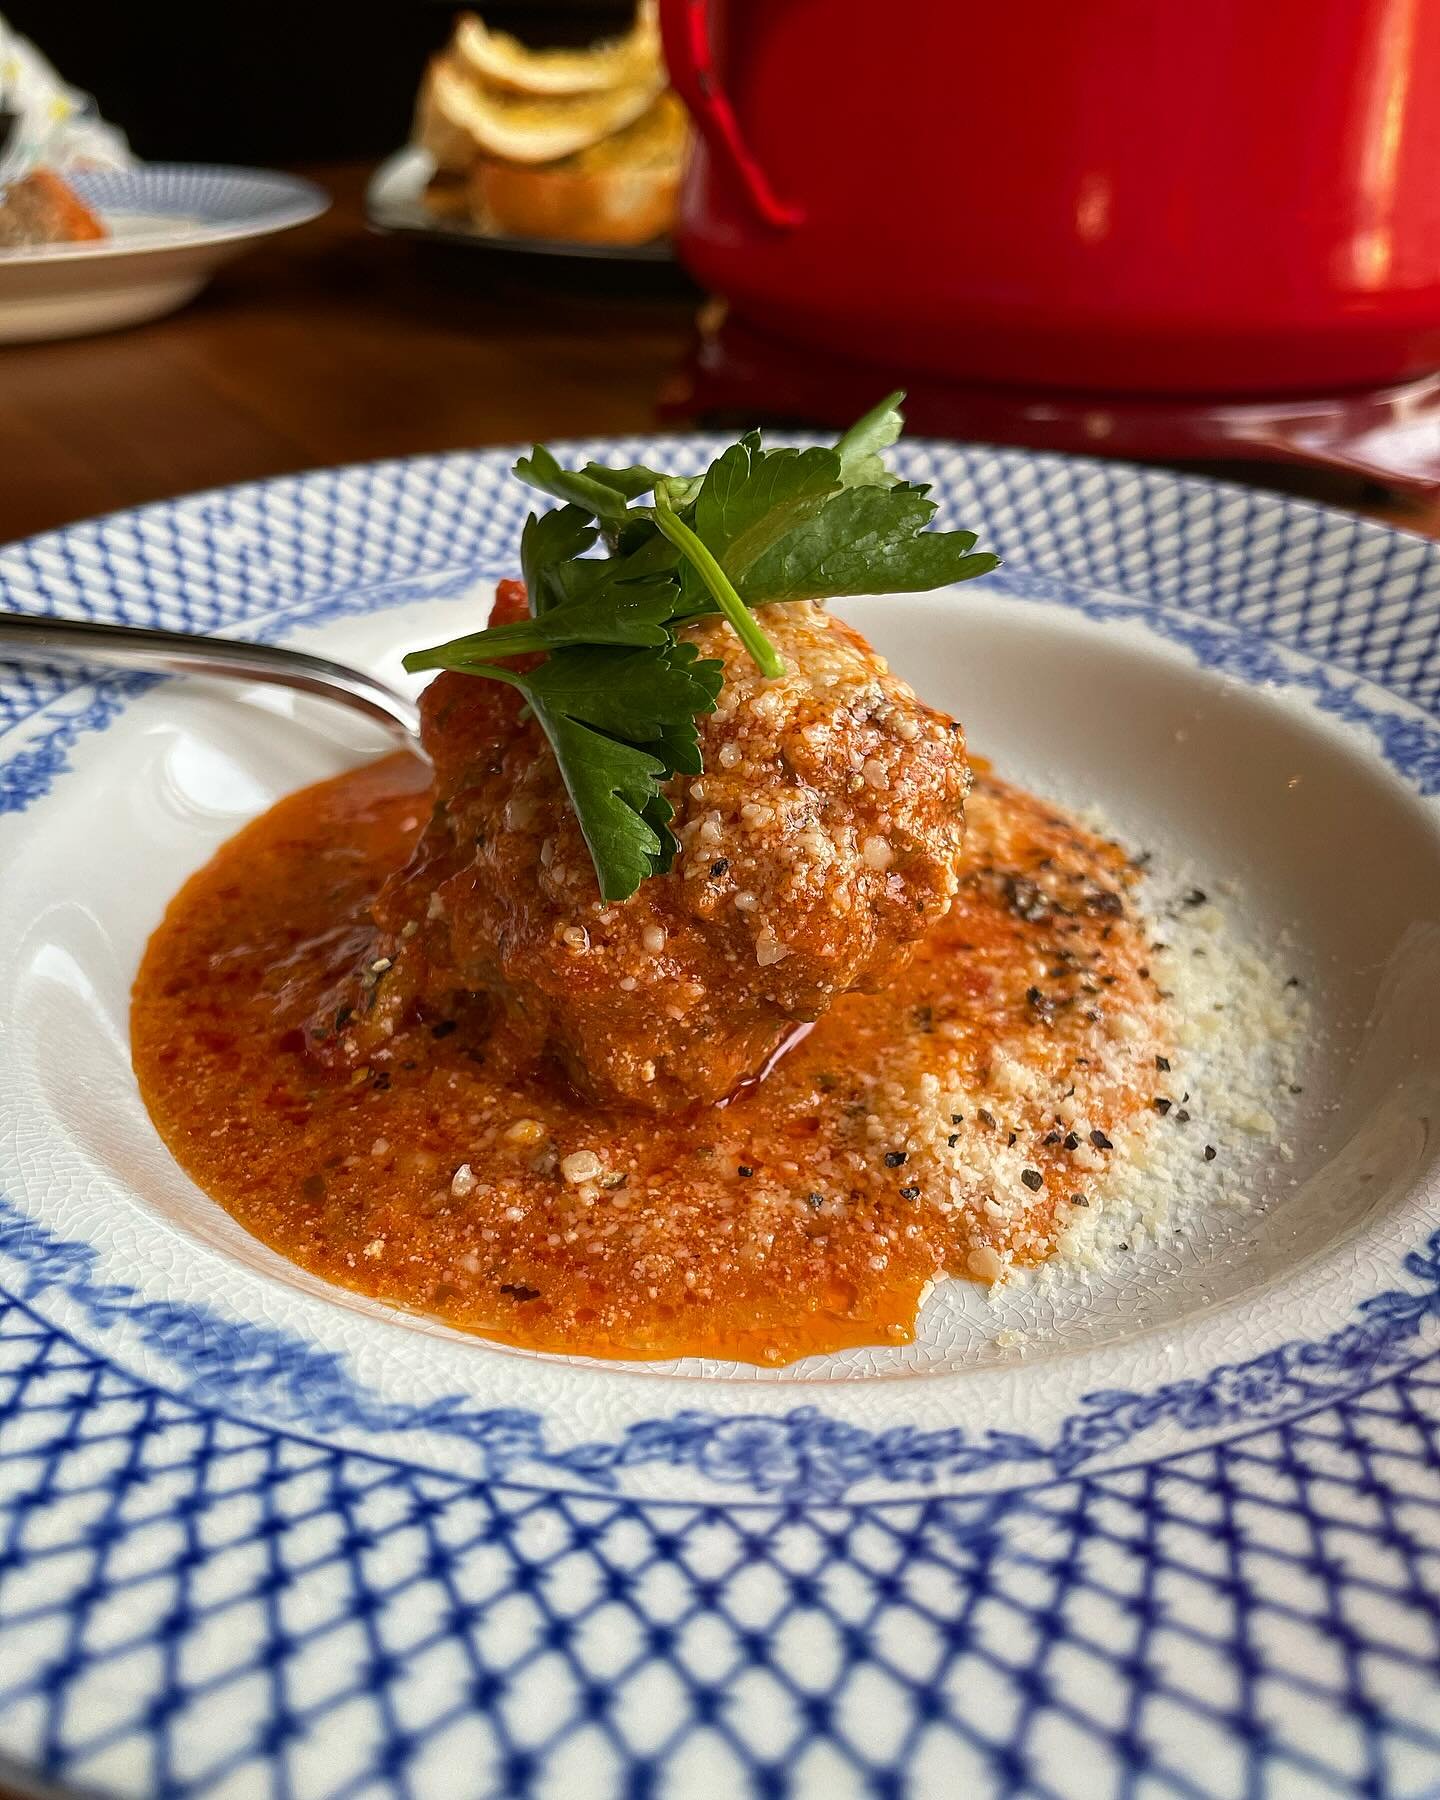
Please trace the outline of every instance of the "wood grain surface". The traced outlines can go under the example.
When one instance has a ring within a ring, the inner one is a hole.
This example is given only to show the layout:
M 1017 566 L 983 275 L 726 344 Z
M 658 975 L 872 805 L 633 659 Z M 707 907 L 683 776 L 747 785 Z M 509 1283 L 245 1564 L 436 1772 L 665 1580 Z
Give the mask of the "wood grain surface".
M 368 232 L 361 216 L 362 169 L 315 170 L 337 202 L 328 217 L 261 246 L 231 267 L 186 311 L 137 329 L 83 339 L 0 349 L 0 542 L 110 510 L 221 484 L 343 462 L 568 434 L 653 429 L 658 394 L 690 341 L 696 302 L 672 276 L 669 293 L 654 294 L 654 274 L 617 279 L 613 272 L 468 251 L 444 252 Z

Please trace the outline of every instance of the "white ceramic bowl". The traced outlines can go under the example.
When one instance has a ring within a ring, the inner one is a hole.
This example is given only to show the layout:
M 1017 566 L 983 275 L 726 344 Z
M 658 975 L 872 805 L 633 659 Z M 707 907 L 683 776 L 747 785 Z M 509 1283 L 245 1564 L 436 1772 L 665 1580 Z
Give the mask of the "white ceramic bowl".
M 311 182 L 279 173 L 199 166 L 155 164 L 117 172 L 89 172 L 70 177 L 77 192 L 102 218 L 112 235 L 95 242 L 0 251 L 0 343 L 72 337 L 119 328 L 160 317 L 188 302 L 220 267 L 262 237 L 303 224 L 327 210 L 328 198 Z
M 1154 473 L 920 443 L 902 465 L 1007 557 L 1001 575 L 947 595 L 855 602 L 845 609 L 1005 772 L 1074 804 L 1098 803 L 1126 836 L 1229 887 L 1234 928 L 1292 964 L 1312 997 L 1312 1032 L 1288 1158 L 1263 1145 L 1250 1179 L 1268 1199 L 1119 1274 L 998 1302 L 963 1284 L 932 1297 L 916 1350 L 851 1353 L 776 1372 L 694 1364 L 618 1367 L 501 1349 L 325 1286 L 254 1243 L 178 1170 L 154 1136 L 128 1070 L 127 993 L 145 937 L 182 877 L 274 797 L 378 747 L 363 728 L 313 704 L 181 684 L 0 683 L 0 1405 L 0 1753 L 102 1793 L 407 1792 L 539 1793 L 1092 1794 L 1354 1791 L 1426 1793 L 1440 1780 L 1440 1145 L 1440 719 L 1440 550 L 1319 509 Z M 9 603 L 282 637 L 397 674 L 401 651 L 481 616 L 529 501 L 491 454 L 313 475 L 144 510 L 0 553 Z M 712 446 L 689 439 L 585 445 L 585 454 L 695 469 Z

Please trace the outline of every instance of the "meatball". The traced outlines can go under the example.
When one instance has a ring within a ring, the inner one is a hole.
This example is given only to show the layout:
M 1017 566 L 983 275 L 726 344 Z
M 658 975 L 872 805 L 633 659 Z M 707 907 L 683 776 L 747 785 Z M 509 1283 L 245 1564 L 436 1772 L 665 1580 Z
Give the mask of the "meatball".
M 679 852 L 669 873 L 649 880 L 627 902 L 603 904 L 583 837 L 549 748 L 513 690 L 463 674 L 441 674 L 422 698 L 424 737 L 437 769 L 436 810 L 408 869 L 390 883 L 377 906 L 394 975 L 375 988 L 372 1029 L 417 1004 L 455 1013 L 455 993 L 478 995 L 489 1006 L 485 1025 L 514 1055 L 554 1057 L 586 1095 L 661 1110 L 722 1099 L 759 1070 L 795 1029 L 849 990 L 881 988 L 906 962 L 916 942 L 948 909 L 957 889 L 968 773 L 959 725 L 919 701 L 857 632 L 815 604 L 764 607 L 758 617 L 787 666 L 782 678 L 764 679 L 726 622 L 710 617 L 683 634 L 726 667 L 717 712 L 700 720 L 704 775 L 671 782 Z

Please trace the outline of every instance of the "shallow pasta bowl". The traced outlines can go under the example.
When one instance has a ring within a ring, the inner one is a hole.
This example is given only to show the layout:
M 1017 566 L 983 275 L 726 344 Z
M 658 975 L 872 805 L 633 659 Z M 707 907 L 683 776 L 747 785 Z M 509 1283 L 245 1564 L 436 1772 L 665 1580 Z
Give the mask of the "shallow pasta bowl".
M 328 197 L 311 181 L 278 172 L 186 164 L 149 164 L 126 170 L 78 172 L 70 179 L 77 193 L 100 217 L 110 235 L 99 241 L 0 250 L 0 343 L 56 339 L 121 328 L 159 318 L 185 304 L 199 292 L 218 269 L 261 238 L 304 224 L 328 210 Z
M 478 1793 L 745 1792 L 1252 1792 L 1269 1784 L 1420 1793 L 1440 1782 L 1440 1209 L 1435 1122 L 1440 1091 L 1440 549 L 1321 509 L 1117 466 L 918 444 L 903 466 L 1006 557 L 1000 576 L 952 595 L 853 603 L 846 611 L 1005 773 L 1077 806 L 1096 804 L 1125 839 L 1226 893 L 1231 929 L 1285 963 L 1310 998 L 1302 1086 L 1279 1146 L 1256 1151 L 1245 1205 L 1218 1206 L 1180 1250 L 1033 1292 L 933 1296 L 915 1345 L 757 1371 L 720 1365 L 611 1366 L 510 1352 L 323 1286 L 253 1242 L 180 1174 L 154 1136 L 129 1076 L 125 1006 L 138 955 L 171 892 L 232 830 L 283 792 L 380 748 L 365 728 L 300 703 L 166 682 L 17 678 L 0 684 L 0 1290 L 0 1753 L 51 1778 L 108 1793 L 450 1791 L 460 1755 Z M 490 454 L 393 464 L 270 483 L 119 516 L 0 553 L 7 605 L 281 639 L 396 675 L 402 649 L 461 628 L 511 566 L 526 497 Z M 586 445 L 604 459 L 703 467 L 709 443 Z

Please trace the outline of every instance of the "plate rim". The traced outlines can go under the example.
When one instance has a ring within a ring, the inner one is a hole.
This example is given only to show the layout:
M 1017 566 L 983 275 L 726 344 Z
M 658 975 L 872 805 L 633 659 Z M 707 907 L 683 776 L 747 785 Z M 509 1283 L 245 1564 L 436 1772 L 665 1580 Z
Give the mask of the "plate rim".
M 81 189 L 110 181 L 144 181 L 148 176 L 165 177 L 183 176 L 215 181 L 261 181 L 275 185 L 275 210 L 225 222 L 192 224 L 183 235 L 151 243 L 113 238 L 0 251 L 0 277 L 5 269 L 69 269 L 94 263 L 172 255 L 274 235 L 314 221 L 332 208 L 332 198 L 323 186 L 310 178 L 282 171 L 236 165 L 153 162 L 122 170 L 85 171 L 74 178 Z M 142 207 L 116 209 L 116 217 L 144 213 Z M 287 192 L 289 204 L 280 204 Z
M 1423 550 L 1435 566 L 1440 607 L 1440 537 L 1316 499 L 1255 486 L 1241 480 L 1133 460 L 1072 451 L 1032 450 L 1011 445 L 908 432 L 900 442 L 907 452 L 977 454 L 1003 462 L 1121 479 L 1132 478 L 1164 490 L 1217 494 L 1282 515 L 1330 520 L 1380 538 L 1396 538 Z M 0 543 L 0 582 L 4 576 L 4 560 L 10 553 L 47 547 L 77 532 L 92 531 L 149 514 L 158 516 L 224 499 L 242 499 L 317 482 L 469 462 L 507 464 L 529 453 L 535 441 L 516 439 L 475 446 L 358 459 L 342 463 L 310 466 L 237 482 L 216 484 L 108 510 Z M 735 440 L 723 431 L 669 429 L 559 435 L 543 440 L 558 457 L 591 456 L 608 445 L 623 451 L 638 443 L 706 445 L 720 450 Z M 777 445 L 809 445 L 814 435 L 800 430 L 764 428 L 765 442 Z

